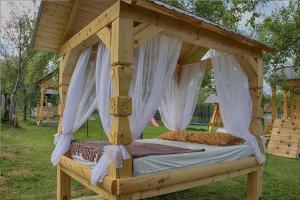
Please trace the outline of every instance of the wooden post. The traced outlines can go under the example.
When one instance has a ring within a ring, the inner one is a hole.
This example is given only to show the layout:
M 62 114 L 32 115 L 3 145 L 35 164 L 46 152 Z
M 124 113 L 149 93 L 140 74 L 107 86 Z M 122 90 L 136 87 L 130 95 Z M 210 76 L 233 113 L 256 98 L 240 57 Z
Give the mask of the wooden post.
M 256 58 L 248 56 L 236 56 L 236 58 L 246 74 L 247 74 L 248 78 L 250 94 L 251 95 L 253 111 L 252 112 L 252 120 L 250 126 L 250 132 L 258 138 L 263 134 L 262 117 L 263 113 L 262 104 L 262 100 L 263 78 L 263 62 L 261 57 Z M 257 170 L 259 171 L 248 174 L 248 199 L 254 200 L 259 199 L 262 195 L 262 187 L 263 165 Z M 258 139 L 258 144 L 259 142 L 261 152 L 263 152 L 263 147 L 262 143 L 260 139 Z
M 290 93 L 290 103 L 289 101 L 290 105 L 290 114 L 289 112 L 290 116 L 290 119 L 294 119 L 294 113 L 295 115 L 294 108 L 294 95 L 291 91 Z
M 45 88 L 43 84 L 41 85 L 40 94 L 41 92 L 40 101 L 40 105 L 38 120 L 38 125 L 42 120 L 43 122 L 43 116 L 44 112 L 43 114 L 44 110 L 43 112 L 45 97 L 45 93 L 44 95 L 45 91 Z
M 295 115 L 296 119 L 300 119 L 300 94 L 297 94 L 296 97 L 296 110 Z
M 213 127 L 219 125 L 217 124 L 221 121 L 220 116 L 219 104 L 217 103 L 216 102 L 214 109 L 213 115 L 211 120 L 210 123 L 209 130 L 207 131 L 212 132 Z
M 259 174 L 259 171 L 255 171 L 250 173 L 249 173 L 247 177 L 247 189 L 248 187 L 247 196 L 247 200 L 259 200 L 260 196 L 260 186 L 261 178 Z
M 283 104 L 284 108 L 283 106 L 283 119 L 287 120 L 288 118 L 288 91 L 286 90 L 284 90 L 283 97 L 283 102 L 284 100 Z
M 70 200 L 71 198 L 71 177 L 61 170 L 61 168 L 59 164 L 58 163 L 57 170 L 57 200 Z
M 129 19 L 118 18 L 112 22 L 111 37 L 111 64 L 112 66 L 111 73 L 114 91 L 114 95 L 110 101 L 110 112 L 113 118 L 112 126 L 109 139 L 111 144 L 118 145 L 127 145 L 131 144 L 131 133 L 129 125 L 128 116 L 131 115 L 132 109 L 132 99 L 128 96 L 129 88 L 131 83 L 133 56 L 133 21 Z M 115 168 L 113 163 L 109 168 L 109 176 L 115 179 L 123 178 L 132 176 L 132 160 L 131 159 L 123 161 L 123 167 L 119 169 Z M 110 199 L 119 199 L 116 197 L 110 197 Z
M 276 85 L 274 85 L 276 84 L 272 85 L 272 97 L 271 102 L 272 106 L 271 104 L 272 108 L 272 123 L 274 123 L 274 122 L 277 117 L 277 106 L 276 97 L 277 99 L 276 94 Z
M 71 51 L 66 53 L 63 57 L 60 62 L 59 75 L 59 94 L 60 98 L 58 116 L 59 114 L 60 118 L 58 128 L 58 133 L 61 134 L 62 128 L 62 116 L 64 109 L 65 102 L 68 89 L 71 77 L 80 54 L 80 51 L 73 49 Z M 57 170 L 57 200 L 70 200 L 71 198 L 71 177 L 69 176 L 61 170 L 60 166 L 58 163 Z M 70 157 L 69 153 L 64 155 Z

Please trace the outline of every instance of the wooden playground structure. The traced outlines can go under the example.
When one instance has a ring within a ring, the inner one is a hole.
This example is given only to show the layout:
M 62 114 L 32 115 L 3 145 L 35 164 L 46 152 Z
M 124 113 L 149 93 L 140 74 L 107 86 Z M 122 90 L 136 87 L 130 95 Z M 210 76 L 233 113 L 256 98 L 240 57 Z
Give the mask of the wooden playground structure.
M 155 1 L 135 0 L 126 0 L 114 1 L 108 0 L 84 2 L 86 1 L 42 1 L 36 29 L 34 49 L 57 53 L 60 57 L 59 92 L 60 96 L 59 115 L 63 113 L 65 100 L 73 70 L 80 54 L 86 47 L 96 44 L 100 39 L 111 51 L 111 70 L 115 96 L 113 97 L 115 104 L 110 106 L 110 112 L 114 117 L 110 140 L 111 144 L 129 145 L 132 141 L 128 121 L 128 116 L 131 112 L 131 99 L 128 95 L 132 72 L 133 49 L 156 34 L 162 34 L 174 37 L 183 41 L 181 52 L 179 57 L 178 66 L 179 72 L 181 65 L 198 61 L 210 49 L 215 49 L 234 55 L 237 59 L 247 75 L 249 80 L 249 85 L 253 106 L 253 116 L 250 131 L 258 138 L 263 132 L 262 121 L 262 109 L 261 105 L 263 81 L 263 66 L 262 55 L 263 51 L 272 52 L 273 49 L 224 28 L 218 25 L 180 10 Z M 104 177 L 104 182 L 93 185 L 90 181 L 92 172 L 90 168 L 71 159 L 69 153 L 61 158 L 57 168 L 57 200 L 71 200 L 71 178 L 75 179 L 105 199 L 113 200 L 122 199 L 132 200 L 146 198 L 174 192 L 233 178 L 237 176 L 248 175 L 247 188 L 248 200 L 258 200 L 262 194 L 262 166 L 258 164 L 254 156 L 243 159 L 208 165 L 195 165 L 188 167 L 139 176 L 132 176 L 132 159 L 125 160 L 122 168 L 116 169 L 112 164 L 109 169 L 109 175 Z M 61 133 L 61 123 L 58 128 L 58 133 Z
M 213 128 L 216 127 L 223 127 L 223 125 L 220 112 L 219 105 L 217 98 L 218 97 L 214 94 L 211 94 L 205 101 L 204 103 L 207 103 L 214 104 L 214 108 L 213 115 L 209 123 L 209 126 L 208 131 L 211 132 L 212 132 Z
M 46 123 L 44 124 L 56 122 L 57 124 L 57 121 L 55 121 L 55 118 L 58 114 L 58 106 L 56 105 L 52 105 L 49 101 L 48 103 L 48 99 L 47 95 L 53 95 L 58 94 L 58 84 L 54 78 L 54 73 L 52 72 L 47 75 L 42 79 L 37 82 L 37 84 L 40 90 L 40 98 L 38 102 L 37 101 L 36 112 L 36 122 L 38 126 L 42 123 Z
M 295 89 L 300 88 L 300 77 L 293 77 L 295 78 L 287 79 L 280 82 L 284 84 L 283 101 L 283 114 L 282 118 L 278 118 L 277 112 L 276 93 L 276 87 L 275 83 L 272 87 L 272 120 L 273 120 L 271 137 L 268 148 L 268 152 L 273 155 L 285 157 L 290 158 L 299 158 L 300 146 L 300 93 L 295 93 Z

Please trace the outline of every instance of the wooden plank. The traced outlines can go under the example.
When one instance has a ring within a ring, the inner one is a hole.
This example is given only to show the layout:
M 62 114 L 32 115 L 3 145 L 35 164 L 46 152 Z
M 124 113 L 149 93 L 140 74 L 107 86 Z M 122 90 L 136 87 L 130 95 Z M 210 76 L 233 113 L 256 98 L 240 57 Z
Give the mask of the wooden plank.
M 286 90 L 284 90 L 283 97 L 284 104 L 283 107 L 284 105 L 283 112 L 283 117 L 286 121 L 287 120 L 289 115 L 288 110 L 288 91 Z
M 300 140 L 300 134 L 292 134 L 280 135 L 276 134 L 278 135 L 272 135 L 271 138 L 272 141 L 282 141 L 291 142 L 298 141 L 299 144 Z
M 289 116 L 290 114 L 290 119 L 294 119 L 295 118 L 294 114 L 295 116 L 294 107 L 294 94 L 292 93 L 290 93 L 290 111 Z
M 274 123 L 274 122 L 277 117 L 277 103 L 276 98 L 277 100 L 276 91 L 276 85 L 274 84 L 271 86 L 272 90 L 271 102 L 272 110 L 272 123 Z
M 296 96 L 296 109 L 295 113 L 296 119 L 300 119 L 300 94 L 299 94 L 297 95 Z
M 176 192 L 192 188 L 217 182 L 230 179 L 239 176 L 247 174 L 258 170 L 258 167 L 253 167 L 251 168 L 247 168 L 232 172 L 214 176 L 197 180 L 180 183 L 168 186 L 163 186 L 159 188 L 152 189 L 138 192 L 131 194 L 131 200 L 134 200 L 143 199 L 160 195 L 165 194 Z
M 273 128 L 272 133 L 272 134 L 274 133 L 282 135 L 287 134 L 291 134 L 300 135 L 300 127 L 288 128 L 290 127 L 277 127 L 277 126 Z
M 288 128 L 292 128 L 299 129 L 300 125 L 300 121 L 296 119 L 291 120 L 287 119 L 289 120 L 283 119 L 279 119 L 275 120 L 273 127 L 276 128 L 284 128 L 282 127 Z
M 59 162 L 59 164 L 65 173 L 69 174 L 70 176 L 86 186 L 88 188 L 96 192 L 97 193 L 102 195 L 106 197 L 106 193 L 110 193 L 114 194 L 116 191 L 115 184 L 115 180 L 107 176 L 104 177 L 103 183 L 97 183 L 97 185 L 93 185 L 91 182 L 92 169 L 69 158 L 65 156 L 62 156 Z
M 96 195 L 94 196 L 84 197 L 73 199 L 74 200 L 106 200 L 100 195 Z
M 114 20 L 119 16 L 120 7 L 120 3 L 119 1 L 99 15 L 98 17 L 91 22 L 80 31 L 76 34 L 61 46 L 59 53 L 59 55 L 63 55 L 64 54 L 71 49 L 75 48 L 79 45 L 84 45 L 88 40 L 88 39 L 101 29 L 103 28 Z
M 74 18 L 76 13 L 77 7 L 78 9 L 79 0 L 73 0 L 72 4 L 72 8 L 68 15 L 66 16 L 68 19 L 67 23 L 64 30 L 62 37 L 61 36 L 62 40 L 60 42 L 61 45 L 66 39 L 69 35 L 69 32 L 74 21 Z
M 117 180 L 117 194 L 127 194 L 154 189 L 161 188 L 166 186 L 198 180 L 211 177 L 228 173 L 248 168 L 257 167 L 257 162 L 255 157 L 252 157 L 244 159 L 226 162 L 206 165 L 196 165 L 188 167 L 160 172 L 156 173 L 152 173 L 147 175 L 128 178 L 120 179 Z
M 159 27 L 165 30 L 164 33 L 187 42 L 197 45 L 222 51 L 233 54 L 243 54 L 257 57 L 257 56 L 261 57 L 261 53 L 258 49 L 248 45 L 246 45 L 216 33 L 203 28 L 200 26 L 196 27 L 192 25 L 187 23 L 183 23 L 182 21 L 169 16 L 146 9 L 139 6 L 124 4 L 121 3 L 121 11 L 120 15 L 134 20 L 139 22 L 148 24 Z

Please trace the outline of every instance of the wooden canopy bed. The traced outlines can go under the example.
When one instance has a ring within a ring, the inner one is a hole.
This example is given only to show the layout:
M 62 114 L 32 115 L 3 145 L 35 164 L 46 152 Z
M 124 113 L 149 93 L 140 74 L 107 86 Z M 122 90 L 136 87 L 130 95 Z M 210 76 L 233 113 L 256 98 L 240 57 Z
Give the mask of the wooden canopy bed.
M 57 53 L 61 57 L 60 66 L 59 89 L 60 97 L 59 114 L 62 115 L 65 105 L 68 88 L 73 71 L 80 54 L 86 47 L 96 44 L 100 39 L 110 49 L 111 55 L 112 77 L 114 88 L 114 102 L 110 107 L 110 113 L 114 116 L 110 139 L 110 144 L 121 145 L 130 145 L 132 141 L 127 117 L 131 114 L 131 99 L 128 94 L 132 71 L 130 66 L 133 62 L 133 49 L 156 34 L 162 34 L 182 40 L 182 44 L 176 72 L 180 74 L 181 65 L 199 61 L 209 49 L 215 49 L 234 55 L 247 75 L 249 82 L 249 86 L 253 107 L 253 115 L 250 130 L 252 134 L 258 137 L 263 133 L 262 122 L 262 110 L 261 105 L 263 81 L 263 68 L 262 55 L 263 51 L 272 53 L 273 49 L 224 28 L 218 25 L 175 8 L 158 1 L 131 0 L 112 1 L 108 0 L 98 1 L 73 1 L 42 1 L 36 29 L 34 49 Z M 116 168 L 110 164 L 108 175 L 104 177 L 104 182 L 93 185 L 90 181 L 93 172 L 89 167 L 71 159 L 70 153 L 66 153 L 59 161 L 57 168 L 57 200 L 71 200 L 71 178 L 75 179 L 105 199 L 141 199 L 179 191 L 243 175 L 248 175 L 248 200 L 258 200 L 262 194 L 262 167 L 253 156 L 241 159 L 206 165 L 196 165 L 138 176 L 133 176 L 132 159 L 124 160 L 122 168 Z M 58 127 L 58 134 L 62 130 L 61 122 Z M 211 63 L 208 59 L 201 62 Z
M 36 112 L 36 122 L 38 126 L 42 123 L 45 122 L 46 124 L 52 122 L 56 122 L 57 124 L 57 121 L 53 120 L 58 114 L 58 106 L 56 105 L 49 105 L 47 100 L 48 100 L 46 95 L 49 95 L 58 94 L 58 85 L 57 80 L 55 80 L 54 72 L 50 72 L 52 73 L 47 74 L 44 78 L 38 81 L 37 84 L 40 90 L 40 99 L 37 103 Z

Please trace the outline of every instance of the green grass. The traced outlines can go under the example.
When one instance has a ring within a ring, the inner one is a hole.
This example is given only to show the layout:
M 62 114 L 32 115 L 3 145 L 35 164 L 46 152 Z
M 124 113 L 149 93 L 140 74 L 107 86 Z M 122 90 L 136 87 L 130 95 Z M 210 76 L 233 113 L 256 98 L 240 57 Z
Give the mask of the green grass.
M 0 184 L 0 200 L 11 200 L 28 199 L 41 200 L 55 199 L 56 189 L 56 169 L 50 164 L 50 156 L 54 147 L 53 142 L 53 135 L 57 129 L 53 127 L 39 127 L 25 123 L 21 123 L 22 128 L 18 129 L 14 129 L 7 125 L 2 125 L 0 139 L 0 171 L 1 175 Z M 300 161 L 270 156 L 263 179 L 263 199 L 268 200 L 293 200 L 300 199 Z M 239 177 L 231 180 L 216 183 L 185 191 L 154 198 L 152 200 L 156 199 L 201 200 L 205 199 L 232 200 L 241 200 L 246 199 L 246 177 Z M 89 120 L 89 137 L 86 136 L 86 128 L 81 128 L 76 134 L 76 139 L 85 140 L 91 140 L 100 139 L 101 128 L 98 120 Z M 72 191 L 73 197 L 78 197 L 93 194 L 80 184 L 74 181 L 72 183 Z M 144 138 L 152 138 L 167 130 L 163 127 L 155 128 L 148 126 L 144 132 Z M 188 130 L 206 130 L 204 127 L 192 126 Z M 104 133 L 102 129 L 102 138 L 104 138 Z

